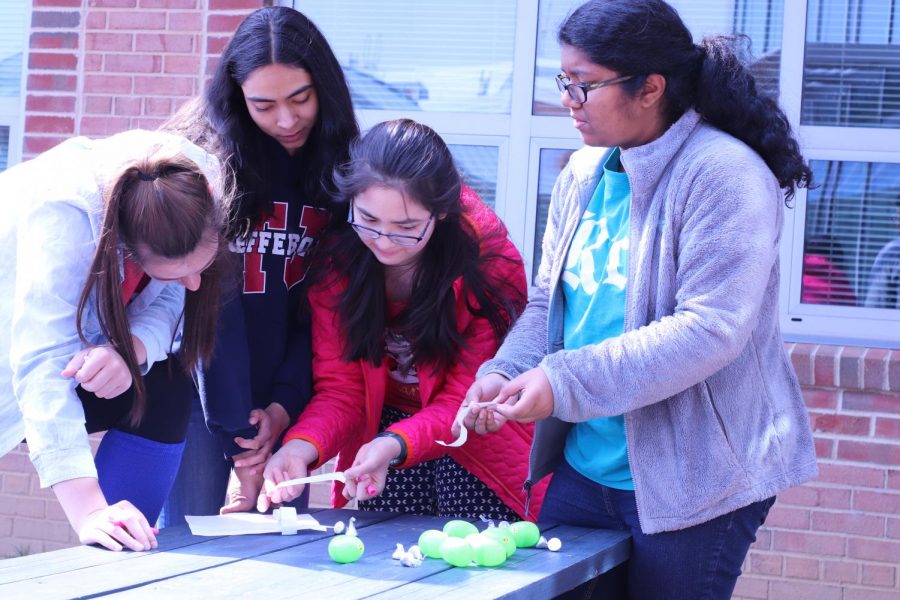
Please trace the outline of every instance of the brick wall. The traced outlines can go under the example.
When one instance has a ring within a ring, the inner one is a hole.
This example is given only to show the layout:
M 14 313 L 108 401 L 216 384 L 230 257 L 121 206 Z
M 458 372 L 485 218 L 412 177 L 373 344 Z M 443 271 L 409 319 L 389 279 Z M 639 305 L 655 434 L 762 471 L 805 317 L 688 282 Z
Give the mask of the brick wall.
M 744 574 L 739 581 L 735 597 L 750 599 L 833 600 L 883 600 L 900 598 L 900 447 L 900 351 L 803 344 L 787 344 L 810 412 L 821 474 L 816 481 L 781 493 L 744 565 Z

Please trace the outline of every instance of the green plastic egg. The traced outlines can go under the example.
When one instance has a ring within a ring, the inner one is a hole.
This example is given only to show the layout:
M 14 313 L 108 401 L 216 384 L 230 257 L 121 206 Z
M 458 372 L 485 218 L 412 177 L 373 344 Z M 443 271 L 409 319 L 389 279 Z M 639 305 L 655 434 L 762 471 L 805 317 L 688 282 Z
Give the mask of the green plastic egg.
M 474 559 L 474 550 L 463 538 L 449 536 L 440 545 L 440 551 L 444 560 L 455 567 L 466 567 L 470 566 Z
M 490 537 L 499 542 L 506 549 L 507 558 L 513 555 L 517 548 L 516 544 L 508 528 L 491 527 L 482 532 L 482 534 Z
M 446 533 L 440 530 L 433 529 L 422 532 L 418 540 L 418 544 L 423 554 L 428 557 L 433 558 L 442 558 L 440 551 L 440 544 L 448 537 Z
M 364 544 L 357 536 L 338 535 L 333 537 L 329 543 L 328 548 L 329 555 L 335 562 L 342 563 L 349 563 L 357 561 L 362 555 L 364 551 Z
M 474 551 L 474 560 L 479 566 L 490 567 L 495 567 L 504 563 L 507 558 L 506 549 L 501 543 L 491 537 L 478 534 L 465 538 L 473 540 L 469 542 Z
M 540 531 L 536 524 L 526 521 L 520 521 L 510 525 L 509 530 L 518 548 L 531 548 L 537 543 L 540 537 Z
M 450 537 L 464 538 L 468 535 L 479 532 L 478 531 L 475 525 L 469 522 L 461 520 L 451 520 L 444 525 L 443 530 Z

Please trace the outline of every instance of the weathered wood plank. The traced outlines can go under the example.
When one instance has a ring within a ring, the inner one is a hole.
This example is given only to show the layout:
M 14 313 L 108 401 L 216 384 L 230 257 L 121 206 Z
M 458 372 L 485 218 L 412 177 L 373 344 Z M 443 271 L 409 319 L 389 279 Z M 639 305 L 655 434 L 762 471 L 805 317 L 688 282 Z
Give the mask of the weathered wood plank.
M 44 597 L 78 597 L 102 594 L 223 564 L 231 563 L 287 547 L 303 544 L 332 535 L 324 532 L 302 532 L 295 536 L 267 535 L 233 536 L 212 538 L 191 536 L 186 525 L 161 531 L 160 544 L 162 551 L 114 553 L 95 548 L 77 548 L 64 551 L 8 560 L 12 562 L 28 559 L 42 559 L 40 563 L 28 561 L 26 576 L 18 575 L 10 577 L 11 582 L 0 585 L 0 597 L 9 598 Z M 315 514 L 323 524 L 332 524 L 340 518 L 346 521 L 351 516 L 357 516 L 356 526 L 361 529 L 395 516 L 388 513 L 325 510 Z M 56 555 L 67 553 L 66 559 L 58 562 Z M 9 573 L 15 573 L 14 564 Z

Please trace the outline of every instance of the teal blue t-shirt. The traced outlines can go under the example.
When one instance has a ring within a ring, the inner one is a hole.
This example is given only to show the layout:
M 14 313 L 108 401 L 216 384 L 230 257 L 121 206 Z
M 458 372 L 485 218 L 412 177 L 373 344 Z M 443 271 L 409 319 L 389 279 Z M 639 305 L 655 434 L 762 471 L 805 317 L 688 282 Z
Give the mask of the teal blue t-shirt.
M 629 244 L 629 225 L 631 190 L 627 174 L 620 172 L 620 152 L 617 148 L 602 166 L 603 172 L 593 196 L 588 205 L 569 248 L 562 281 L 565 302 L 564 325 L 564 345 L 567 350 L 601 342 L 623 332 Z M 612 488 L 633 490 L 634 486 L 628 461 L 623 415 L 576 423 L 568 434 L 564 452 L 566 459 L 579 473 L 592 480 Z

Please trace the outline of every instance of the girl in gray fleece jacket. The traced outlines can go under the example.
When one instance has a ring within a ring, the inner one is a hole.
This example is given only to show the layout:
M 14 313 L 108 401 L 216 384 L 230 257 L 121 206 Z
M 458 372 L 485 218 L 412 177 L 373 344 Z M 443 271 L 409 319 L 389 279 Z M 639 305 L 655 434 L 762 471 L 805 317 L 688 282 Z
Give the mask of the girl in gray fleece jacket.
M 744 558 L 778 491 L 817 475 L 811 431 L 797 380 L 783 347 L 778 314 L 779 247 L 785 198 L 810 181 L 811 173 L 776 102 L 757 93 L 753 77 L 736 57 L 728 38 L 708 38 L 698 47 L 675 11 L 662 0 L 592 0 L 572 13 L 559 30 L 562 72 L 557 78 L 563 102 L 588 147 L 575 153 L 553 189 L 535 294 L 494 359 L 484 364 L 465 402 L 499 400 L 500 406 L 472 411 L 465 424 L 481 433 L 498 429 L 506 420 L 537 421 L 528 486 L 553 472 L 540 521 L 630 530 L 634 537 L 630 560 L 598 588 L 613 598 L 729 598 Z

